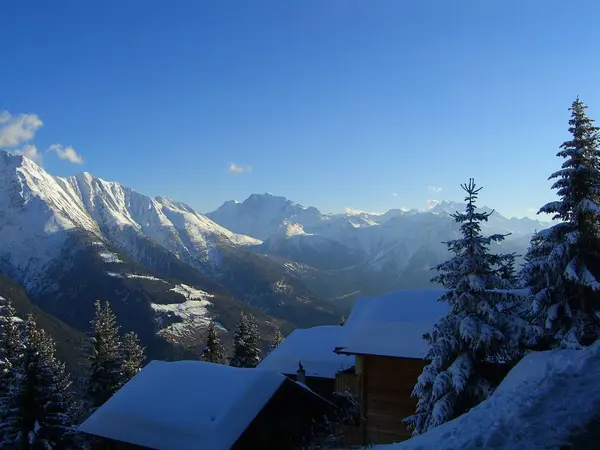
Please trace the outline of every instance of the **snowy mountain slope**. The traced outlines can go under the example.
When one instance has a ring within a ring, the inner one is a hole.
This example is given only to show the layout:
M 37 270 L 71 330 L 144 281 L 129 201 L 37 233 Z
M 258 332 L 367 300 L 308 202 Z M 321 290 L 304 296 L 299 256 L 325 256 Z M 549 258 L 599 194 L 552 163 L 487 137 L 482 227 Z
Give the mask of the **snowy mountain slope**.
M 67 300 L 54 298 L 63 296 L 73 302 L 76 295 L 96 294 L 97 298 L 114 298 L 123 287 L 114 283 L 130 285 L 127 278 L 114 277 L 109 283 L 114 289 L 106 291 L 92 277 L 108 271 L 119 275 L 118 266 L 125 263 L 138 265 L 141 272 L 193 286 L 211 294 L 218 293 L 234 316 L 243 308 L 232 297 L 242 301 L 254 308 L 299 326 L 339 321 L 339 313 L 328 303 L 319 299 L 297 278 L 286 272 L 284 267 L 270 259 L 247 250 L 249 246 L 261 245 L 261 241 L 226 230 L 186 205 L 161 197 L 153 198 L 143 195 L 114 182 L 108 182 L 84 173 L 68 178 L 53 177 L 25 157 L 0 152 L 0 271 L 23 284 L 31 294 L 55 315 L 77 327 L 86 327 L 88 318 L 83 322 L 74 314 L 79 308 L 70 308 Z M 72 272 L 76 270 L 90 287 L 90 294 L 78 285 L 73 287 Z M 91 311 L 91 303 L 80 311 L 87 318 Z M 101 268 L 102 264 L 116 266 L 111 269 Z M 151 308 L 146 298 L 144 308 Z M 149 312 L 143 317 L 151 321 Z M 82 266 L 90 273 L 81 271 Z
M 57 357 L 64 362 L 71 373 L 79 373 L 84 356 L 82 350 L 84 341 L 86 337 L 84 334 L 70 327 L 53 316 L 47 313 L 31 302 L 22 286 L 5 277 L 0 274 L 0 298 L 10 299 L 19 319 L 25 319 L 30 313 L 34 318 L 36 323 L 52 336 L 56 343 Z M 4 307 L 5 302 L 0 299 L 0 307 Z
M 219 322 L 224 330 L 223 337 L 228 342 L 241 312 L 250 313 L 257 317 L 262 334 L 267 337 L 272 331 L 273 319 L 262 312 L 232 298 L 225 293 L 223 288 L 173 256 L 168 262 L 170 269 L 161 274 L 153 272 L 131 260 L 126 254 L 106 241 L 98 240 L 97 236 L 78 230 L 71 236 L 47 274 L 51 284 L 36 292 L 35 301 L 43 309 L 77 330 L 88 331 L 89 323 L 93 313 L 93 302 L 98 299 L 110 301 L 123 331 L 134 331 L 139 335 L 151 358 L 166 359 L 177 357 L 193 357 L 186 349 L 199 349 L 209 319 L 213 319 Z M 293 326 L 286 321 L 278 320 L 282 326 L 288 329 Z M 165 251 L 159 259 L 166 260 L 170 254 Z
M 234 232 L 253 237 L 257 239 L 263 240 L 278 232 L 281 225 L 285 222 L 301 224 L 303 227 L 314 226 L 328 221 L 328 217 L 313 207 L 306 208 L 282 197 L 275 196 L 271 194 L 253 194 L 241 203 L 234 201 L 227 201 L 215 211 L 205 215 L 215 222 Z
M 443 261 L 446 256 L 446 250 L 442 242 L 456 237 L 459 229 L 450 214 L 464 210 L 464 205 L 456 202 L 440 202 L 426 211 L 394 209 L 382 214 L 365 213 L 347 214 L 322 214 L 315 208 L 305 208 L 281 197 L 254 194 L 242 203 L 227 202 L 215 211 L 207 215 L 220 224 L 237 232 L 264 239 L 263 245 L 254 248 L 260 251 L 324 269 L 336 269 L 337 273 L 330 276 L 341 275 L 341 270 L 363 280 L 361 290 L 370 291 L 370 286 L 390 289 L 428 287 L 431 276 L 430 269 Z M 507 218 L 495 212 L 484 226 L 486 233 L 512 233 L 502 245 L 504 251 L 524 253 L 534 230 L 544 228 L 548 224 L 527 218 Z M 280 231 L 282 226 L 300 228 L 303 233 L 285 234 Z M 320 266 L 315 264 L 335 252 L 334 263 Z M 332 241 L 342 245 L 335 248 Z
M 292 224 L 284 221 L 277 233 L 270 236 L 261 244 L 252 248 L 257 252 L 275 255 L 320 269 L 334 269 L 350 265 L 358 264 L 364 260 L 365 256 L 361 251 L 354 250 L 338 241 L 316 234 L 306 233 L 300 224 Z

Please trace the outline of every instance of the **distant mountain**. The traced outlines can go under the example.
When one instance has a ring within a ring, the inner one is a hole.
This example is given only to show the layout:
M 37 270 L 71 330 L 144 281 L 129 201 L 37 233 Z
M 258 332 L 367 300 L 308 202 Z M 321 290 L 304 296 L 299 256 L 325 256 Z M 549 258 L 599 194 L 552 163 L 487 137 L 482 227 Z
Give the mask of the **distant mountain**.
M 266 254 L 275 255 L 319 269 L 333 269 L 358 264 L 365 259 L 365 255 L 362 251 L 353 249 L 336 240 L 316 234 L 306 233 L 300 224 L 284 222 L 277 232 L 268 237 L 262 244 L 254 247 L 255 251 Z
M 267 256 L 250 251 L 248 247 L 261 245 L 261 241 L 226 229 L 184 204 L 161 197 L 150 198 L 113 182 L 108 182 L 86 173 L 67 178 L 53 177 L 27 158 L 0 152 L 0 272 L 22 284 L 34 300 L 45 310 L 79 330 L 86 330 L 91 317 L 93 301 L 98 298 L 111 301 L 125 328 L 136 330 L 149 347 L 158 354 L 171 351 L 165 343 L 188 340 L 195 334 L 196 341 L 209 317 L 215 317 L 226 330 L 232 330 L 241 311 L 249 311 L 259 316 L 264 324 L 279 322 L 286 328 L 338 322 L 340 314 L 329 302 L 324 301 L 307 288 L 302 279 L 289 273 L 284 266 Z
M 214 212 L 205 215 L 233 232 L 263 240 L 279 232 L 281 225 L 285 222 L 301 224 L 305 227 L 315 226 L 327 220 L 328 216 L 324 215 L 317 209 L 313 207 L 306 208 L 287 199 L 267 193 L 268 194 L 252 194 L 243 202 L 230 201 L 226 202 Z
M 254 194 L 242 202 L 227 202 L 207 216 L 229 230 L 262 240 L 263 244 L 250 248 L 277 258 L 285 258 L 299 264 L 293 270 L 304 272 L 305 281 L 312 289 L 327 295 L 353 299 L 358 295 L 375 294 L 395 289 L 431 287 L 432 268 L 449 256 L 442 242 L 458 237 L 458 227 L 451 214 L 464 211 L 465 207 L 462 203 L 443 201 L 424 211 L 401 209 L 394 209 L 381 214 L 366 213 L 348 214 L 324 214 L 314 207 L 304 207 L 284 198 L 266 194 Z M 535 231 L 547 227 L 546 223 L 527 218 L 508 218 L 495 211 L 484 226 L 484 232 L 510 234 L 502 244 L 497 245 L 496 250 L 525 254 L 531 234 Z M 344 286 L 341 290 L 331 289 L 331 286 Z M 483 207 L 482 211 L 493 212 L 489 207 Z

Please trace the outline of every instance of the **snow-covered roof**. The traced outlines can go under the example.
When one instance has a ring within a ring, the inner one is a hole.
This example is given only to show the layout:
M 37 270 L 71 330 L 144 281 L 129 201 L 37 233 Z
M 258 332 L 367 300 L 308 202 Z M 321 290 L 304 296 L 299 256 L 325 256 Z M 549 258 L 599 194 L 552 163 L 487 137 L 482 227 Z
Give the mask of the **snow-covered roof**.
M 285 375 L 269 370 L 239 368 L 197 361 L 182 361 L 172 362 L 152 361 L 79 427 L 79 431 L 115 440 L 160 450 L 181 450 L 201 447 L 206 450 L 229 450 L 286 379 Z
M 258 368 L 274 370 L 286 374 L 295 374 L 301 361 L 307 376 L 329 378 L 334 378 L 337 372 L 353 366 L 355 362 L 354 356 L 335 354 L 334 350 L 343 340 L 342 334 L 348 330 L 342 326 L 319 326 L 307 329 L 296 329 L 275 349 L 259 364 Z
M 448 305 L 437 301 L 445 290 L 402 290 L 374 298 L 360 298 L 355 304 L 352 311 L 343 327 L 347 329 L 346 334 L 341 342 L 339 351 L 344 353 L 413 358 L 423 358 L 427 351 L 427 343 L 422 339 L 423 334 L 431 330 L 433 326 L 440 317 L 448 311 Z
M 442 289 L 432 289 L 430 290 L 404 290 L 398 291 L 374 298 L 361 298 L 357 300 L 343 328 L 347 329 L 343 335 L 337 351 L 345 354 L 372 355 L 409 358 L 424 358 L 428 349 L 427 342 L 423 339 L 423 335 L 431 330 L 438 319 L 449 311 L 449 305 L 437 300 L 447 291 Z M 527 290 L 515 290 L 509 291 L 493 290 L 500 293 L 507 292 L 516 295 L 527 295 Z
M 503 381 L 491 397 L 459 418 L 439 426 L 424 434 L 404 442 L 396 444 L 376 446 L 373 450 L 456 450 L 480 448 L 492 448 L 500 450 L 526 449 L 539 450 L 564 448 L 576 437 L 583 434 L 600 412 L 600 341 L 583 350 L 559 350 L 531 353 L 518 363 Z

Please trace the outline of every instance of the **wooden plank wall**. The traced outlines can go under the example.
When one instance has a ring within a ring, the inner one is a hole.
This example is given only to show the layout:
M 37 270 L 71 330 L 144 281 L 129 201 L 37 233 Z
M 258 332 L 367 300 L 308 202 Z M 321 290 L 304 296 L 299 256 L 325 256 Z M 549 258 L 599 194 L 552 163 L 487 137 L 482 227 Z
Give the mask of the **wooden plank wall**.
M 336 374 L 335 383 L 335 392 L 339 393 L 343 393 L 348 392 L 356 396 L 360 396 L 359 387 L 358 376 L 354 373 L 347 373 L 341 372 Z
M 410 438 L 410 433 L 401 420 L 414 413 L 416 406 L 416 399 L 410 396 L 418 377 L 427 363 L 423 360 L 416 359 L 369 356 L 363 356 L 362 393 L 363 412 L 365 420 L 365 438 L 368 444 L 384 444 L 398 442 Z

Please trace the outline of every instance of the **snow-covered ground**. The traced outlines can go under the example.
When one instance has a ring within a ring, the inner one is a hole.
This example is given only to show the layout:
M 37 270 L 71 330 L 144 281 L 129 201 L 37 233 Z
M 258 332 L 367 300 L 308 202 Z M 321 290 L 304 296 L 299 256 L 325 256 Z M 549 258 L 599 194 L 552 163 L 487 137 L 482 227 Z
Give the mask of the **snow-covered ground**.
M 112 252 L 104 251 L 100 252 L 99 251 L 99 255 L 104 262 L 107 263 L 122 263 L 123 261 L 119 259 L 118 255 Z
M 160 331 L 162 335 L 166 334 L 181 337 L 205 328 L 210 321 L 210 317 L 207 308 L 212 303 L 208 300 L 213 297 L 211 294 L 184 284 L 180 284 L 169 290 L 182 295 L 186 299 L 184 302 L 171 304 L 158 304 L 152 303 L 151 306 L 157 316 L 157 320 L 160 325 L 165 319 L 175 316 L 183 321 L 168 325 Z
M 463 416 L 433 429 L 425 434 L 397 444 L 375 446 L 372 450 L 444 450 L 499 449 L 549 450 L 561 448 L 584 430 L 592 419 L 600 414 L 600 341 L 585 350 L 560 350 L 530 353 L 511 371 L 492 396 Z

